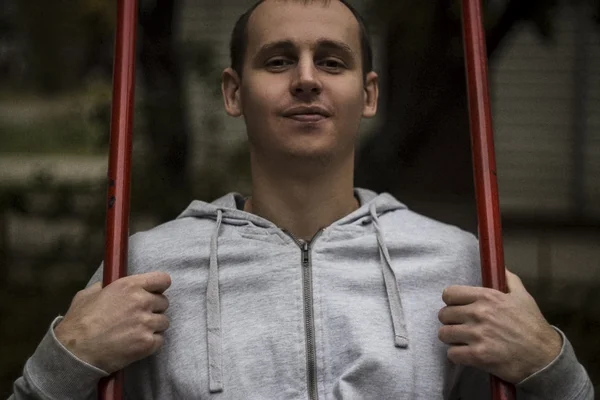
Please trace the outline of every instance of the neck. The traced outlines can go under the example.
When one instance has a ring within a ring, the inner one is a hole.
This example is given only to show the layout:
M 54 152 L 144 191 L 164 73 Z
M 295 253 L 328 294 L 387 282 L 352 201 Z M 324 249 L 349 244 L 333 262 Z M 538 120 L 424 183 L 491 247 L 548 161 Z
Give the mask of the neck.
M 359 204 L 355 198 L 353 189 L 354 161 L 353 156 L 337 166 L 323 164 L 307 168 L 307 163 L 297 170 L 302 172 L 295 174 L 291 173 L 295 168 L 281 167 L 277 168 L 261 163 L 256 157 L 252 157 L 252 197 L 246 202 L 245 210 L 269 220 L 281 228 L 291 233 L 294 237 L 305 240 L 310 240 L 318 230 L 326 227 L 357 209 Z

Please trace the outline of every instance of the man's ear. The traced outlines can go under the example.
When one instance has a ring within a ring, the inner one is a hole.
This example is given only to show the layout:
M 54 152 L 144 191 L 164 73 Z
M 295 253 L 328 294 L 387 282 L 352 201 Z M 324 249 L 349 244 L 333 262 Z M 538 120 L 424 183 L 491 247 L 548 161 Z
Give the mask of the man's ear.
M 364 87 L 364 104 L 362 116 L 366 118 L 371 118 L 375 116 L 377 111 L 378 95 L 379 95 L 378 88 L 378 76 L 376 72 L 372 71 L 366 75 Z
M 229 67 L 222 72 L 222 84 L 221 86 L 225 109 L 228 115 L 235 117 L 243 115 L 241 104 L 240 91 L 241 80 L 236 71 Z

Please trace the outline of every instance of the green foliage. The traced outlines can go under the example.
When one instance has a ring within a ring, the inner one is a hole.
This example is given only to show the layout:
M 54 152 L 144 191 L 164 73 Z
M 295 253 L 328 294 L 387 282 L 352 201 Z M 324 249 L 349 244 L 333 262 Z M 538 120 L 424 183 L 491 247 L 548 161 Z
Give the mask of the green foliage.
M 32 153 L 97 154 L 106 150 L 99 131 L 86 129 L 86 122 L 76 118 L 68 117 L 50 117 L 40 120 L 36 120 L 29 124 L 16 124 L 4 121 L 0 122 L 0 140 L 2 144 L 1 153 Z
M 77 154 L 81 155 L 105 153 L 107 148 L 110 112 L 110 89 L 107 83 L 99 81 L 90 81 L 82 92 L 44 99 L 40 98 L 28 98 L 22 95 L 12 94 L 12 100 L 6 99 L 2 106 L 7 114 L 5 118 L 0 119 L 0 153 Z
M 15 23 L 5 27 L 10 35 L 22 48 L 24 55 L 25 75 L 21 86 L 49 93 L 54 93 L 73 89 L 90 72 L 90 68 L 98 68 L 97 61 L 102 60 L 104 64 L 101 68 L 107 69 L 105 53 L 112 47 L 111 37 L 114 23 L 115 5 L 113 1 L 106 0 L 62 1 L 29 0 L 16 2 Z

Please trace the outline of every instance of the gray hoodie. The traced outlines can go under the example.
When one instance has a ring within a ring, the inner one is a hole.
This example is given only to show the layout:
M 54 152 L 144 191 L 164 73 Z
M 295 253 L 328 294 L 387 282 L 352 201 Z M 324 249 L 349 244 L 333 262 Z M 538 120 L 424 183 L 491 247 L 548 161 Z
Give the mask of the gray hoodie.
M 319 231 L 309 243 L 297 240 L 263 218 L 241 211 L 244 199 L 238 194 L 229 194 L 210 204 L 195 200 L 177 219 L 130 238 L 129 274 L 162 271 L 170 273 L 173 283 L 167 293 L 171 305 L 167 313 L 171 323 L 162 348 L 155 354 L 125 369 L 125 399 L 420 399 L 487 399 L 490 391 L 485 373 L 451 364 L 446 357 L 447 346 L 438 340 L 438 311 L 444 306 L 440 293 L 449 285 L 480 285 L 478 243 L 473 235 L 414 213 L 390 195 L 356 189 L 361 208 Z M 73 357 L 55 338 L 52 328 L 61 318 L 56 319 L 32 357 L 26 363 L 23 376 L 15 382 L 13 399 L 93 399 L 97 382 L 106 373 Z M 561 400 L 594 398 L 591 383 L 564 334 L 562 352 L 550 365 L 519 384 L 519 398 Z M 100 269 L 89 283 L 100 280 Z

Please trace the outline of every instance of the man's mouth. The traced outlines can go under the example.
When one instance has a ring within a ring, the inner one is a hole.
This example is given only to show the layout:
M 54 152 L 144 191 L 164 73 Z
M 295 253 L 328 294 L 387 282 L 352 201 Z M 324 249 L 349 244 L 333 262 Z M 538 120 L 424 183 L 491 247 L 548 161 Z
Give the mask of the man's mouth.
M 332 115 L 326 108 L 319 106 L 297 106 L 286 110 L 283 114 L 283 116 L 290 119 L 301 122 L 318 122 L 326 119 Z
M 319 114 L 294 114 L 289 116 L 288 117 L 288 118 L 301 122 L 317 122 L 326 119 L 327 117 L 323 115 Z

